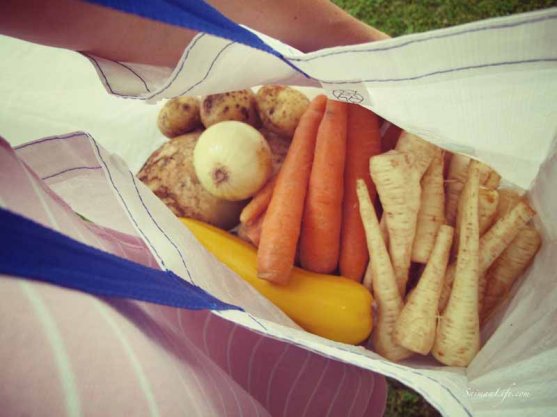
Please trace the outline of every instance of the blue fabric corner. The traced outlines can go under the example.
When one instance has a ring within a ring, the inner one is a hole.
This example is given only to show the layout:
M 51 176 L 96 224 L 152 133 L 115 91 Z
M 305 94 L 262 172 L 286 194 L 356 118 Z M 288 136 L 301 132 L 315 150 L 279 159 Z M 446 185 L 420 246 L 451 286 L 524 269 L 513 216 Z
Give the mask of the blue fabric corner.
M 0 208 L 0 273 L 48 283 L 89 293 L 98 296 L 123 298 L 194 310 L 210 309 L 215 310 L 242 309 L 221 301 L 199 288 L 183 280 L 170 271 L 152 269 L 88 246 L 21 216 Z

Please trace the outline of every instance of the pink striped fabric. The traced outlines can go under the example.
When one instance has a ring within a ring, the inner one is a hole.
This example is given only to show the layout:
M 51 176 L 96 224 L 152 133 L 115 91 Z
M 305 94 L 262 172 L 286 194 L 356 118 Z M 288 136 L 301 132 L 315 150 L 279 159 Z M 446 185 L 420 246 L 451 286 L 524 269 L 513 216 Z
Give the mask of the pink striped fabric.
M 369 371 L 316 354 L 299 346 L 275 339 L 224 319 L 209 311 L 192 311 L 127 300 L 103 298 L 38 282 L 0 275 L 0 415 L 59 416 L 256 416 L 357 417 L 382 415 L 386 395 L 385 378 Z M 160 264 L 107 185 L 106 173 L 93 150 L 91 139 L 85 134 L 72 134 L 61 137 L 44 139 L 22 146 L 15 153 L 6 141 L 0 140 L 0 205 L 82 242 L 127 259 L 153 267 Z M 72 207 L 62 198 L 78 190 L 85 194 L 71 199 Z M 84 221 L 75 211 L 96 222 Z

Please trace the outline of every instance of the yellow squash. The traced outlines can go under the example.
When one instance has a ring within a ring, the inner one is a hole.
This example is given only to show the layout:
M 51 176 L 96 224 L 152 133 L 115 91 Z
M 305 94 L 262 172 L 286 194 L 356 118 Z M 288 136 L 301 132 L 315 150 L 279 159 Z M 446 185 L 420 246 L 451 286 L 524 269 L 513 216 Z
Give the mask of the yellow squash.
M 257 278 L 256 265 L 256 250 L 244 241 L 222 230 L 202 222 L 185 218 L 180 219 L 207 249 L 220 261 L 226 265 L 283 311 L 294 321 L 307 331 L 332 340 L 352 344 L 362 343 L 372 331 L 372 297 L 368 290 L 360 284 L 342 277 L 312 273 L 295 267 L 288 285 L 280 286 Z

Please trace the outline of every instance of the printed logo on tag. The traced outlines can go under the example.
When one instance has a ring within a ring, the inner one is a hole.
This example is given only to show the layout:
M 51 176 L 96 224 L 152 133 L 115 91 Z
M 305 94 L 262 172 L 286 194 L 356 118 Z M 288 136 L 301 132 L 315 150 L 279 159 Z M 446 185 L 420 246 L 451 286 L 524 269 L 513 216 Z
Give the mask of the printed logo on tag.
M 340 101 L 343 101 L 351 103 L 358 104 L 362 103 L 364 99 L 362 95 L 357 91 L 355 90 L 351 90 L 337 89 L 332 92 L 335 98 Z

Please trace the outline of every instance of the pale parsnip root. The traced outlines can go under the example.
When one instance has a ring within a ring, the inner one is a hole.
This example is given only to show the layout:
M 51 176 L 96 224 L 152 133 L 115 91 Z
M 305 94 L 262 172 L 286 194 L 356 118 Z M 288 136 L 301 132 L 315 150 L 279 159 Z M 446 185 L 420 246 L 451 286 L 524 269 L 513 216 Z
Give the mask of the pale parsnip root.
M 446 189 L 446 205 L 445 210 L 446 220 L 449 225 L 456 225 L 456 219 L 459 196 L 466 181 L 467 171 L 471 158 L 458 154 L 453 154 L 451 160 L 447 176 Z M 501 178 L 497 172 L 487 165 L 480 162 L 478 162 L 480 169 L 480 185 L 489 189 L 496 189 L 499 185 Z
M 362 283 L 372 294 L 373 296 L 372 277 L 372 273 L 371 262 L 369 261 L 363 278 Z
M 457 257 L 454 282 L 447 306 L 438 323 L 436 337 L 432 351 L 434 357 L 442 363 L 451 366 L 467 366 L 478 352 L 480 345 L 480 339 L 478 305 L 479 255 L 479 233 L 478 206 L 480 174 L 480 166 L 476 161 L 472 161 L 468 168 L 468 177 L 461 194 L 462 206 L 459 252 Z
M 482 237 L 480 241 L 480 264 L 479 297 L 478 301 L 480 312 L 482 308 L 486 285 L 486 271 L 510 244 L 520 231 L 532 218 L 536 213 L 528 204 L 525 200 L 521 200 L 512 210 L 498 220 Z
M 446 184 L 446 192 L 445 217 L 448 224 L 453 226 L 456 225 L 456 220 L 459 197 L 466 179 L 467 170 L 470 158 L 459 154 L 453 154 L 450 159 L 450 163 L 448 169 Z
M 375 351 L 386 358 L 394 361 L 398 361 L 411 356 L 411 352 L 395 343 L 393 336 L 394 326 L 403 307 L 403 302 L 397 286 L 395 274 L 384 242 L 380 232 L 378 220 L 366 186 L 364 181 L 360 179 L 356 181 L 360 212 L 365 231 L 368 248 L 371 260 L 370 264 L 373 290 L 378 309 L 372 339 Z
M 445 276 L 443 281 L 443 285 L 439 301 L 438 312 L 443 313 L 446 307 L 451 293 L 452 287 L 454 280 L 456 267 L 456 263 L 452 261 L 452 263 L 448 265 Z
M 499 189 L 499 198 L 496 213 L 496 219 L 501 218 L 514 208 L 522 198 L 522 194 L 517 191 L 512 189 Z
M 496 218 L 498 202 L 498 191 L 485 188 L 480 188 L 479 199 L 479 218 L 480 236 L 482 236 L 493 224 Z M 458 229 L 455 236 L 455 242 L 453 243 L 452 254 L 454 257 L 458 252 Z M 459 223 L 459 217 L 457 213 L 457 228 Z
M 486 188 L 481 188 L 479 196 L 479 218 L 480 236 L 482 236 L 493 224 L 496 218 L 499 198 L 499 194 L 497 190 L 494 190 Z
M 480 244 L 480 249 L 481 253 L 480 260 L 480 271 L 485 272 L 495 260 L 512 241 L 517 235 L 520 230 L 533 218 L 536 213 L 528 204 L 526 200 L 521 200 L 512 210 L 502 217 L 481 237 Z
M 380 229 L 384 242 L 387 247 L 389 247 L 389 238 L 387 224 L 386 220 L 386 216 L 383 215 L 381 218 L 379 225 Z
M 439 229 L 429 261 L 415 288 L 409 295 L 405 305 L 396 323 L 394 333 L 394 340 L 402 346 L 412 351 L 425 355 L 429 353 L 434 343 L 437 324 L 438 311 L 437 307 L 450 252 L 454 231 L 453 227 L 443 224 Z
M 403 131 L 400 136 L 395 149 L 398 151 L 407 153 L 413 155 L 414 159 L 413 162 L 414 166 L 418 173 L 420 180 L 428 168 L 431 162 L 440 149 L 436 146 L 422 139 L 417 136 L 404 131 Z
M 372 157 L 370 161 L 370 172 L 377 189 L 383 207 L 389 238 L 389 251 L 395 273 L 400 294 L 404 296 L 411 260 L 412 249 L 416 228 L 417 214 L 419 210 L 420 192 L 420 185 L 417 170 L 413 167 L 411 155 L 397 151 L 392 151 Z
M 486 276 L 487 286 L 481 316 L 482 320 L 486 319 L 496 306 L 499 303 L 506 297 L 517 278 L 521 276 L 532 261 L 541 245 L 541 236 L 534 226 L 528 225 L 520 230 L 516 237 L 496 260 L 487 272 Z
M 480 277 L 478 283 L 478 306 L 481 307 L 486 284 L 486 271 L 511 242 L 517 234 L 535 214 L 525 201 L 520 201 L 518 205 L 495 223 L 480 239 L 479 268 Z M 439 302 L 439 311 L 443 312 L 446 307 L 451 291 L 455 275 L 455 264 L 451 263 L 447 269 L 444 281 L 443 288 Z
M 439 148 L 434 149 L 435 154 L 429 166 L 421 180 L 421 201 L 417 221 L 416 231 L 412 253 L 412 262 L 427 263 L 430 255 L 435 243 L 439 228 L 444 222 L 444 204 L 445 200 L 443 171 L 444 157 L 443 151 Z

